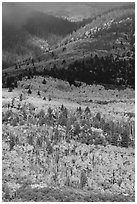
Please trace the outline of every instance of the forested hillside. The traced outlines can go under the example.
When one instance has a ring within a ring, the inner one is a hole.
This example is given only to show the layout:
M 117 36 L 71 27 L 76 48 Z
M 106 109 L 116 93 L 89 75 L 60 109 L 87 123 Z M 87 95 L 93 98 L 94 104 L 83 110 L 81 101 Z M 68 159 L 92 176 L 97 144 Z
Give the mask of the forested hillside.
M 23 62 L 20 62 L 23 69 L 11 69 L 6 70 L 5 73 L 9 74 L 10 70 L 12 70 L 12 75 L 16 76 L 21 74 L 21 76 L 28 75 L 31 77 L 35 75 L 48 75 L 65 80 L 69 81 L 70 84 L 74 84 L 76 80 L 84 82 L 88 84 L 98 83 L 103 84 L 111 84 L 129 86 L 135 87 L 135 23 L 134 8 L 130 7 L 130 8 L 127 7 L 122 9 L 113 10 L 95 19 L 90 23 L 68 36 L 50 51 L 48 49 L 46 53 L 38 55 L 34 58 L 35 64 L 30 62 L 29 61 L 29 66 Z M 34 22 L 33 28 L 38 28 L 34 26 L 39 22 Z M 50 31 L 50 25 L 49 28 L 49 33 Z M 56 28 L 56 33 L 58 30 Z M 63 20 L 59 20 L 59 22 Z
M 58 7 L 52 12 L 48 12 L 48 10 L 45 10 L 46 14 L 42 11 L 29 11 L 29 7 L 20 7 L 19 5 L 14 8 L 14 3 L 12 6 L 12 15 L 10 15 L 8 21 L 3 14 L 2 33 L 3 39 L 2 37 L 3 62 L 2 67 L 6 68 L 12 65 L 18 61 L 31 56 L 35 58 L 43 53 L 48 49 L 50 49 L 58 44 L 61 45 L 76 41 L 80 39 L 84 39 L 94 37 L 91 30 L 95 30 L 95 28 L 99 28 L 102 23 L 106 23 L 114 18 L 114 19 L 118 16 L 123 16 L 124 13 L 133 13 L 134 9 L 134 4 L 128 4 L 121 3 L 117 7 L 115 3 L 111 4 L 104 4 L 88 3 L 84 3 L 72 5 L 71 6 L 71 2 L 66 9 L 65 4 L 61 4 L 62 8 L 67 11 L 66 16 L 60 14 L 60 17 L 58 14 Z M 71 17 L 75 19 L 77 18 L 80 20 L 71 21 Z M 84 13 L 88 14 L 86 17 Z M 18 20 L 22 18 L 24 20 Z
M 3 22 L 2 36 L 3 36 L 2 42 L 3 56 L 3 68 L 7 68 L 13 64 L 17 61 L 27 57 L 31 56 L 35 57 L 45 52 L 46 48 L 43 50 L 41 44 L 36 42 L 36 39 L 34 43 L 33 38 L 38 37 L 36 38 L 43 41 L 43 47 L 45 43 L 46 45 L 47 43 L 47 48 L 55 44 L 63 38 L 66 34 L 70 33 L 75 29 L 76 31 L 77 25 L 74 23 L 72 23 L 67 20 L 59 18 L 39 12 L 33 12 L 28 19 L 23 25 L 19 26 L 20 25 L 11 24 L 7 22 Z

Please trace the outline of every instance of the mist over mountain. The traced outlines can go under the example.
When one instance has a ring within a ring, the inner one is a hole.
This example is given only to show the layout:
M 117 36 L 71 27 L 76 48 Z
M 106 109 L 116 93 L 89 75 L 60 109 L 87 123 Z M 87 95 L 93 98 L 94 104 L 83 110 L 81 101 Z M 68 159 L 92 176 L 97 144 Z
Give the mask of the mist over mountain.
M 54 16 L 65 17 L 71 20 L 71 17 L 74 21 L 78 21 L 81 20 L 85 18 L 89 18 L 95 16 L 111 9 L 118 8 L 125 6 L 133 5 L 133 3 L 119 2 L 3 2 L 2 7 L 3 21 L 8 21 L 12 23 L 18 23 L 22 24 L 26 20 L 27 20 L 33 11 L 38 11 L 54 15 Z
M 2 5 L 2 22 L 3 24 L 6 23 L 13 25 L 13 24 L 17 26 L 22 26 L 22 24 L 26 21 L 30 14 L 33 10 L 30 8 L 29 8 L 21 3 L 9 2 L 3 2 Z
M 6 68 L 13 64 L 18 60 L 31 56 L 36 57 L 44 53 L 46 49 L 50 49 L 52 46 L 56 46 L 60 42 L 66 37 L 74 33 L 79 29 L 90 23 L 97 18 L 102 15 L 114 9 L 114 10 L 133 7 L 134 9 L 134 3 L 114 2 L 99 3 L 95 2 L 46 2 L 33 2 L 3 2 L 2 7 L 2 32 L 3 68 Z
M 56 43 L 68 34 L 73 32 L 73 30 L 76 30 L 77 26 L 76 24 L 69 21 L 65 19 L 54 17 L 56 16 L 49 15 L 40 11 L 36 11 L 30 8 L 23 4 L 17 3 L 7 3 L 3 5 L 2 33 L 3 65 L 4 68 L 9 66 L 16 62 L 17 60 L 22 58 L 26 58 L 26 56 L 32 56 L 34 57 L 43 53 L 42 44 L 50 46 Z M 48 45 L 47 43 L 48 40 Z

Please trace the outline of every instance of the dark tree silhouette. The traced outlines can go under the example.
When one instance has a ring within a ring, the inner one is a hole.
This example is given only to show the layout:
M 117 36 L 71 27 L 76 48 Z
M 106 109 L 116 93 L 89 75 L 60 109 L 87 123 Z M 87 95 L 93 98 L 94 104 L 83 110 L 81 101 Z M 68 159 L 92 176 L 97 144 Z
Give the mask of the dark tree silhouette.
M 30 88 L 28 91 L 28 94 L 31 94 L 32 92 Z
M 46 80 L 44 78 L 42 82 L 44 84 L 46 84 Z

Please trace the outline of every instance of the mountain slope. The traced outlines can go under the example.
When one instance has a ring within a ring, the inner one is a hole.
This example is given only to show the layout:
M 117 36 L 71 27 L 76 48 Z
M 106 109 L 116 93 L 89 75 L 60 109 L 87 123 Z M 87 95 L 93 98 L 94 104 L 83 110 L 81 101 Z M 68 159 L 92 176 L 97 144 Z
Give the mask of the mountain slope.
M 13 75 L 17 77 L 17 75 L 25 76 L 34 75 L 49 75 L 66 80 L 67 80 L 72 84 L 76 80 L 82 81 L 90 84 L 95 83 L 120 84 L 126 85 L 130 85 L 134 87 L 135 77 L 135 11 L 131 6 L 130 8 L 126 7 L 127 8 L 113 10 L 104 15 L 100 16 L 89 24 L 83 27 L 65 38 L 57 46 L 33 59 L 34 63 L 32 63 L 30 59 L 29 62 L 20 62 L 20 69 L 15 69 L 16 67 L 9 68 L 2 72 L 4 76 L 12 72 Z
M 103 15 L 107 14 L 109 10 L 125 9 L 134 7 L 131 2 L 131 4 L 127 3 L 96 3 L 92 2 L 88 3 L 70 3 L 72 2 L 64 3 L 35 3 L 17 3 L 3 3 L 3 29 L 2 33 L 3 37 L 3 47 L 2 45 L 3 53 L 3 68 L 7 68 L 15 63 L 19 60 L 22 60 L 31 56 L 36 57 L 44 52 L 52 46 L 60 42 L 66 35 L 77 36 L 79 31 L 75 31 L 82 26 L 80 33 L 82 34 L 86 28 L 86 24 L 91 22 L 97 24 L 96 19 Z M 69 22 L 74 20 L 78 22 Z M 89 30 L 88 25 L 86 30 Z M 70 40 L 67 41 L 70 43 Z M 68 39 L 68 37 L 64 40 Z
M 27 56 L 31 56 L 35 57 L 43 53 L 44 50 L 41 47 L 41 42 L 39 45 L 38 40 L 35 44 L 33 39 L 39 38 L 43 43 L 44 44 L 46 43 L 48 47 L 56 43 L 67 34 L 72 32 L 76 27 L 77 25 L 66 20 L 60 19 L 56 17 L 39 12 L 35 12 L 31 13 L 27 20 L 22 25 L 14 24 L 9 23 L 11 22 L 5 21 L 3 20 L 2 30 L 2 34 L 3 38 L 2 37 L 3 63 L 3 68 L 5 68 L 13 64 L 18 60 L 20 60 L 24 58 L 27 58 Z
M 133 18 L 135 14 L 135 9 L 133 8 L 128 8 L 128 7 L 126 8 L 113 10 L 104 14 L 100 16 L 100 15 L 98 16 L 90 23 L 77 30 L 77 31 L 72 34 L 68 36 L 62 41 L 61 45 L 69 43 L 75 41 L 83 39 L 91 38 L 95 36 L 93 35 L 99 31 L 102 32 L 103 29 L 109 29 L 110 25 L 115 21 L 117 21 L 121 19 L 125 19 L 129 17 Z

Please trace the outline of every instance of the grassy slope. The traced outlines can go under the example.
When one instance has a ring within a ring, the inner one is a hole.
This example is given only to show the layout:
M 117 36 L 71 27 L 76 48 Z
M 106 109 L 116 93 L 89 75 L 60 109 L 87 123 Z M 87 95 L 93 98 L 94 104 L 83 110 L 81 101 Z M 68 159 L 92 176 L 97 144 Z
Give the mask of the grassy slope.
M 45 111 L 48 106 L 53 107 L 61 106 L 62 102 L 67 108 L 73 108 L 79 107 L 79 104 L 74 103 L 75 106 L 73 107 L 73 104 L 70 99 L 76 102 L 81 101 L 83 105 L 83 99 L 88 100 L 88 97 L 94 101 L 89 103 L 84 104 L 84 105 L 88 104 L 91 109 L 91 111 L 103 113 L 102 109 L 104 108 L 104 113 L 107 118 L 107 110 L 110 115 L 111 120 L 113 116 L 116 120 L 116 118 L 124 120 L 124 116 L 119 113 L 114 112 L 119 109 L 122 114 L 126 112 L 125 107 L 128 111 L 134 107 L 134 103 L 132 103 L 131 97 L 134 101 L 134 91 L 129 89 L 121 91 L 115 90 L 116 91 L 111 90 L 107 90 L 101 89 L 104 87 L 98 86 L 89 86 L 78 88 L 73 87 L 71 90 L 67 82 L 62 81 L 49 78 L 46 79 L 47 83 L 46 85 L 42 85 L 43 77 L 37 77 L 36 79 L 30 80 L 24 80 L 21 82 L 19 87 L 23 85 L 24 87 L 20 89 L 20 88 L 16 89 L 10 93 L 6 91 L 8 90 L 3 89 L 3 105 L 6 104 L 6 100 L 11 101 L 13 97 L 18 98 L 21 92 L 24 92 L 23 97 L 26 97 L 25 101 L 30 103 L 35 102 L 33 105 L 40 109 L 42 107 Z M 20 187 L 11 199 L 7 191 L 6 197 L 3 201 L 24 202 L 30 202 L 28 201 L 37 202 L 97 202 L 134 202 L 135 198 L 134 195 L 124 194 L 119 194 L 117 195 L 109 192 L 105 192 L 101 193 L 100 191 L 96 190 L 90 190 L 78 189 L 67 187 L 59 188 L 49 187 L 45 187 L 40 184 L 39 183 L 38 187 L 26 185 Z M 32 95 L 28 96 L 26 92 L 25 86 L 31 82 L 32 90 Z M 111 101 L 111 103 L 107 105 L 99 105 L 96 100 L 100 100 L 103 101 L 104 96 L 106 101 Z M 52 100 L 50 103 L 48 100 L 44 101 L 42 99 L 44 96 L 49 97 L 47 96 L 52 93 Z M 41 91 L 41 97 L 37 96 L 37 91 L 38 87 Z M 70 106 L 66 106 L 66 103 L 64 103 L 64 95 Z M 123 104 L 123 108 L 120 109 L 122 99 L 126 101 Z M 56 103 L 57 98 L 61 99 L 60 103 Z M 66 95 L 67 88 L 69 91 Z M 111 106 L 111 110 L 109 109 L 109 105 Z M 48 90 L 45 93 L 44 90 Z M 84 110 L 86 106 L 83 107 Z M 95 109 L 97 105 L 97 110 Z M 53 103 L 55 100 L 55 104 Z M 4 106 L 3 109 L 4 112 Z
M 18 95 L 22 92 L 25 97 L 27 101 L 33 104 L 40 109 L 42 108 L 46 109 L 49 105 L 52 107 L 64 105 L 69 108 L 75 109 L 80 106 L 84 109 L 89 106 L 93 112 L 100 112 L 111 117 L 124 118 L 124 116 L 126 120 L 126 113 L 130 113 L 134 115 L 134 106 L 135 100 L 134 102 L 135 93 L 133 89 L 129 89 L 119 90 L 116 87 L 115 90 L 108 87 L 106 89 L 102 86 L 98 85 L 86 86 L 83 83 L 83 86 L 79 88 L 73 87 L 75 86 L 70 87 L 68 83 L 64 81 L 51 78 L 52 77 L 46 78 L 46 84 L 42 84 L 44 77 L 36 77 L 32 79 L 24 79 L 18 83 L 18 89 L 13 90 L 10 94 L 7 89 L 3 89 L 3 98 L 4 98 L 3 102 L 7 103 L 6 100 L 12 100 L 13 97 Z M 30 83 L 32 93 L 29 97 L 27 93 L 28 89 L 26 89 Z M 40 89 L 41 97 L 36 94 Z M 48 102 L 49 95 L 53 99 Z M 47 101 L 43 101 L 44 97 L 46 97 Z
M 26 188 L 22 188 L 17 191 L 17 197 L 11 201 L 14 202 L 133 202 L 136 200 L 135 199 L 134 195 L 117 195 L 109 193 L 110 194 L 102 194 L 98 192 L 89 191 L 67 187 L 60 188 L 35 188 L 33 189 L 28 187 Z

